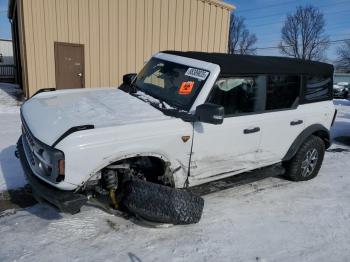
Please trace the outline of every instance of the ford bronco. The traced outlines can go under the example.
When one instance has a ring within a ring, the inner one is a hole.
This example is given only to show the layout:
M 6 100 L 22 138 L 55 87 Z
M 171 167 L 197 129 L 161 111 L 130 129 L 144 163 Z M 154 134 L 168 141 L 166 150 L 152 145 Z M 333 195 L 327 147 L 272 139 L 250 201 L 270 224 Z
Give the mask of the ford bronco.
M 250 56 L 213 53 L 165 51 L 154 55 L 138 74 L 126 74 L 121 88 L 93 88 L 65 90 L 41 90 L 21 106 L 22 135 L 18 143 L 19 158 L 35 193 L 64 211 L 72 213 L 78 212 L 88 198 L 100 195 L 110 196 L 110 201 L 114 206 L 118 206 L 119 192 L 130 178 L 136 178 L 171 188 L 186 188 L 253 170 L 278 164 L 285 168 L 285 177 L 295 181 L 308 180 L 316 176 L 321 166 L 326 148 L 330 146 L 330 129 L 336 113 L 332 102 L 333 66 L 324 63 L 277 57 Z M 139 201 L 151 206 L 150 198 Z

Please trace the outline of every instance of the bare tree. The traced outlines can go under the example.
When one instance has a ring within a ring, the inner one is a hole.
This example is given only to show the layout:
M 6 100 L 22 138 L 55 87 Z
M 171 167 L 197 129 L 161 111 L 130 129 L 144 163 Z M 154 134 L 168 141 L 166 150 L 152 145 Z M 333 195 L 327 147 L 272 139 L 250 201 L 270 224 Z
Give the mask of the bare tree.
M 350 73 L 350 40 L 346 40 L 337 50 L 337 56 L 338 54 L 337 64 L 337 68 L 342 71 L 349 73 Z
M 231 54 L 255 54 L 256 50 L 254 46 L 257 41 L 257 38 L 255 34 L 251 34 L 248 29 L 247 30 L 243 20 L 246 20 L 242 17 L 235 16 L 234 13 L 231 13 L 230 22 L 229 35 L 228 48 L 228 52 Z
M 320 10 L 312 6 L 304 6 L 306 7 L 298 6 L 294 14 L 288 14 L 281 32 L 282 36 L 279 44 L 279 48 L 282 54 L 306 60 L 322 60 L 325 56 L 325 52 L 329 45 L 329 38 L 325 33 L 325 22 L 323 14 Z

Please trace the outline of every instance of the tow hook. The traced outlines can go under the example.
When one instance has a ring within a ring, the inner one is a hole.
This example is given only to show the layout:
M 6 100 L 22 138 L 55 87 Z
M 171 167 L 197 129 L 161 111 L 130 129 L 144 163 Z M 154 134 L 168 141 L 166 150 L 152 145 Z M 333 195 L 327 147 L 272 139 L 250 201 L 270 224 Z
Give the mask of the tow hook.
M 19 159 L 19 154 L 18 150 L 15 150 L 14 154 L 17 159 Z

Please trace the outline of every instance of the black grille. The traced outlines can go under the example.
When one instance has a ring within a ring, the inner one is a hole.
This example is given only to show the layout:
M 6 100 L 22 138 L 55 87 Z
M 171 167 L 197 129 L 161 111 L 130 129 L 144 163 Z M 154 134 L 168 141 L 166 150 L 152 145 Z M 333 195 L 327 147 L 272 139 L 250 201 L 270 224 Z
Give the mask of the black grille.
M 57 183 L 58 171 L 58 161 L 62 159 L 64 160 L 64 153 L 61 151 L 42 142 L 35 137 L 30 131 L 24 120 L 21 114 L 22 120 L 22 137 L 23 145 L 26 157 L 34 174 L 47 180 L 53 183 Z

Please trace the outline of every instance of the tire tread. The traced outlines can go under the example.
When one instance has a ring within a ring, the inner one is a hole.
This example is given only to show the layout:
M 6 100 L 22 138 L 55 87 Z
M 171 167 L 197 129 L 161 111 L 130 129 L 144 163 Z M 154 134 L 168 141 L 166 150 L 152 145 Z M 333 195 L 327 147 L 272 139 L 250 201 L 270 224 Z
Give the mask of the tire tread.
M 283 164 L 286 169 L 285 177 L 293 181 L 304 181 L 309 180 L 317 176 L 322 164 L 324 156 L 325 150 L 325 143 L 321 138 L 317 136 L 311 135 L 301 146 L 293 158 L 289 161 Z M 304 159 L 306 152 L 313 147 L 318 150 L 319 158 L 315 168 L 310 176 L 304 178 L 301 174 L 301 164 Z
M 201 217 L 204 205 L 204 200 L 199 196 L 183 189 L 176 189 L 161 185 L 136 179 L 134 179 L 127 182 L 124 187 L 124 197 L 122 201 L 123 206 L 127 208 L 131 212 L 144 218 L 151 221 L 164 223 L 177 224 L 190 224 L 199 222 Z

